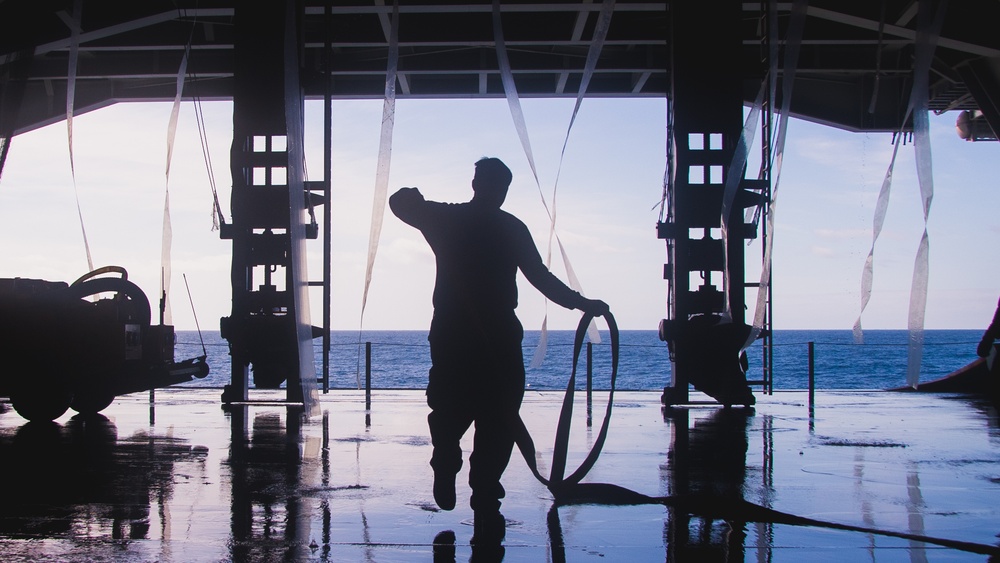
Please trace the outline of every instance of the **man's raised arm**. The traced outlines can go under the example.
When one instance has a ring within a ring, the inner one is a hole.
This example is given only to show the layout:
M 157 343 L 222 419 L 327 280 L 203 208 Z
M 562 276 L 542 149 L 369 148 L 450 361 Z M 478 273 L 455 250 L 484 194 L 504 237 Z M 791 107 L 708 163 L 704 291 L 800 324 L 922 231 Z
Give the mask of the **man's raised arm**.
M 569 287 L 553 274 L 548 269 L 544 264 L 526 228 L 519 243 L 519 267 L 528 281 L 550 300 L 559 305 L 569 309 L 577 309 L 596 316 L 603 316 L 609 311 L 609 307 L 604 301 L 589 299 Z
M 414 227 L 419 220 L 420 209 L 425 202 L 424 198 L 417 188 L 409 187 L 404 187 L 394 193 L 388 200 L 389 206 L 392 212 L 402 221 Z

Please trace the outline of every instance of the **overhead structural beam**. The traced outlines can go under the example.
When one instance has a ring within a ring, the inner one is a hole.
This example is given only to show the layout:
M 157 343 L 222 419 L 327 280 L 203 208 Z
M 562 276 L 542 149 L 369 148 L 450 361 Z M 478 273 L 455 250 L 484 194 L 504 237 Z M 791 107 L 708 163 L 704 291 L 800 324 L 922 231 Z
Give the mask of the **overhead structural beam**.
M 190 41 L 189 95 L 205 100 L 232 99 L 234 11 L 244 3 L 216 0 L 207 9 L 195 0 L 147 0 L 113 8 L 97 3 L 82 23 L 77 90 L 78 113 L 120 102 L 173 100 L 176 64 Z M 898 100 L 905 98 L 912 69 L 909 52 L 915 41 L 915 0 L 884 0 L 852 3 L 835 0 L 810 0 L 796 83 L 794 116 L 850 131 L 886 131 L 906 128 Z M 397 95 L 407 99 L 503 98 L 489 21 L 492 5 L 484 0 L 424 0 L 403 2 L 399 9 L 407 32 L 402 39 Z M 384 93 L 384 70 L 392 0 L 345 2 L 302 0 L 302 86 L 306 99 L 320 99 L 329 85 L 331 99 L 381 99 Z M 503 0 L 499 9 L 510 19 L 512 68 L 521 95 L 526 98 L 576 97 L 595 16 L 603 3 L 596 0 Z M 668 55 L 669 18 L 684 2 L 617 0 L 614 21 L 587 93 L 588 97 L 627 98 L 667 96 L 671 61 Z M 0 9 L 0 68 L 16 53 L 32 51 L 35 56 L 25 86 L 24 104 L 13 120 L 15 135 L 62 119 L 69 41 L 66 23 L 36 0 L 1 0 Z M 1000 4 L 993 1 L 951 2 L 935 59 L 930 107 L 933 111 L 978 110 L 956 68 L 977 59 L 1000 60 L 1000 44 L 980 26 L 966 25 L 970 21 L 993 21 L 1000 18 Z M 760 59 L 756 25 L 763 10 L 775 5 L 757 0 L 731 0 L 738 22 L 733 30 L 738 46 L 733 55 L 750 67 Z M 791 1 L 776 3 L 779 19 L 791 14 Z M 747 81 L 743 94 L 744 105 L 753 99 L 757 88 Z M 324 48 L 337 51 L 332 64 L 321 64 Z M 27 7 L 34 8 L 23 21 L 11 16 Z M 877 106 L 870 105 L 876 81 L 879 92 Z M 703 49 L 704 40 L 693 39 L 690 48 Z M 705 17 L 715 22 L 719 15 L 710 9 Z
M 600 12 L 601 5 L 588 2 L 580 3 L 501 3 L 499 8 L 502 13 L 579 12 Z M 469 4 L 458 6 L 452 4 L 436 5 L 421 4 L 417 5 L 399 5 L 400 14 L 432 14 L 461 12 L 466 13 L 491 13 L 493 8 L 491 3 Z M 351 14 L 369 14 L 381 12 L 390 13 L 393 8 L 382 3 L 378 5 L 334 6 L 332 10 L 334 15 Z M 667 9 L 667 3 L 631 2 L 616 2 L 615 12 L 661 12 Z M 305 15 L 314 15 L 323 13 L 323 7 L 305 7 Z
M 389 11 L 379 11 L 378 14 L 379 22 L 381 27 L 387 44 L 390 40 L 390 33 L 391 25 L 389 19 Z M 399 84 L 401 92 L 405 95 L 411 94 L 408 80 L 405 72 L 397 72 L 396 78 Z M 384 0 L 375 0 L 377 6 L 385 7 Z M 336 48 L 332 43 L 331 42 L 331 47 Z
M 578 12 L 571 37 L 571 42 L 580 42 L 590 12 L 582 10 Z M 562 94 L 565 92 L 565 87 L 570 74 L 569 72 L 563 72 L 559 74 L 556 85 L 556 94 Z M 584 4 L 591 4 L 593 0 L 584 0 Z
M 807 10 L 807 16 L 851 26 L 871 31 L 878 31 L 880 25 L 878 21 L 851 15 L 827 9 L 811 6 Z M 937 45 L 941 48 L 946 48 L 974 55 L 988 57 L 1000 57 L 1000 49 L 979 45 L 942 36 L 938 40 Z M 896 25 L 884 24 L 883 33 L 912 41 L 916 41 L 916 31 Z M 790 11 L 792 3 L 778 3 L 779 10 Z
M 150 27 L 183 18 L 232 17 L 234 9 L 184 9 L 177 11 L 169 11 L 86 32 L 82 32 L 79 36 L 82 51 L 86 50 L 83 44 Z M 66 38 L 40 45 L 33 50 L 36 56 L 59 50 L 69 49 L 71 39 Z M 0 55 L 0 65 L 5 64 L 9 61 L 9 55 Z

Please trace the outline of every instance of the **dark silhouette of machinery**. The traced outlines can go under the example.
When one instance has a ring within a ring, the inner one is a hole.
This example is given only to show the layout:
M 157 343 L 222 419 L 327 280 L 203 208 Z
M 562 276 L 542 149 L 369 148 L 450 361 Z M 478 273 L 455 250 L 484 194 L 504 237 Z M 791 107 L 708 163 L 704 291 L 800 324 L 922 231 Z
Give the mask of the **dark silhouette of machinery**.
M 126 270 L 114 265 L 89 272 L 69 285 L 65 282 L 18 278 L 0 278 L 0 395 L 9 396 L 14 409 L 30 421 L 50 421 L 61 416 L 70 408 L 82 414 L 94 414 L 109 406 L 116 396 L 163 387 L 205 377 L 210 370 L 203 356 L 174 363 L 174 328 L 168 324 L 151 325 L 151 305 L 142 290 L 128 279 Z

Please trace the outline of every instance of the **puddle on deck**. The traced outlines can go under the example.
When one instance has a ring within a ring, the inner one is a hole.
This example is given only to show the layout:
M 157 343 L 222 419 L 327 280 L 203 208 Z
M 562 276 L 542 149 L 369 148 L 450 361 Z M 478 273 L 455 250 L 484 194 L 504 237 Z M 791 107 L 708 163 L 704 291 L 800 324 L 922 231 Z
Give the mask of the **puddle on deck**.
M 1000 553 L 1000 436 L 996 408 L 984 402 L 946 395 L 878 392 L 820 392 L 811 418 L 805 391 L 760 396 L 754 410 L 705 406 L 664 410 L 655 392 L 619 392 L 605 449 L 585 482 L 612 483 L 655 498 L 688 495 L 715 501 L 679 507 L 660 504 L 617 506 L 590 504 L 555 507 L 551 493 L 535 480 L 516 451 L 504 478 L 506 535 L 501 544 L 471 544 L 473 533 L 466 465 L 458 478 L 458 508 L 440 512 L 432 498 L 425 406 L 422 391 L 376 391 L 367 414 L 362 392 L 336 391 L 322 397 L 322 415 L 307 420 L 280 404 L 257 404 L 222 410 L 217 389 L 159 389 L 152 409 L 145 393 L 121 397 L 100 416 L 87 420 L 67 415 L 52 424 L 28 424 L 5 404 L 0 415 L 0 558 L 4 561 L 476 561 L 812 561 L 985 560 Z M 529 391 L 521 412 L 548 468 L 562 393 Z M 569 470 L 578 466 L 596 439 L 607 395 L 594 394 L 594 428 L 587 428 L 582 395 L 571 432 Z M 820 523 L 815 525 L 787 524 L 758 507 Z M 472 433 L 463 442 L 467 456 Z

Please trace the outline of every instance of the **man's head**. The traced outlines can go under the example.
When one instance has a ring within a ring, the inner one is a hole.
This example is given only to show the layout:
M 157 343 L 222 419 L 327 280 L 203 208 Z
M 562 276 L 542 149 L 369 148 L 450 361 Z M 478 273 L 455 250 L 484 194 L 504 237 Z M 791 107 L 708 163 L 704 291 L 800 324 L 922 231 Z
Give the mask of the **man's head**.
M 475 173 L 472 183 L 475 200 L 487 202 L 498 207 L 504 202 L 509 186 L 512 180 L 512 174 L 508 167 L 498 158 L 484 157 L 475 163 Z

